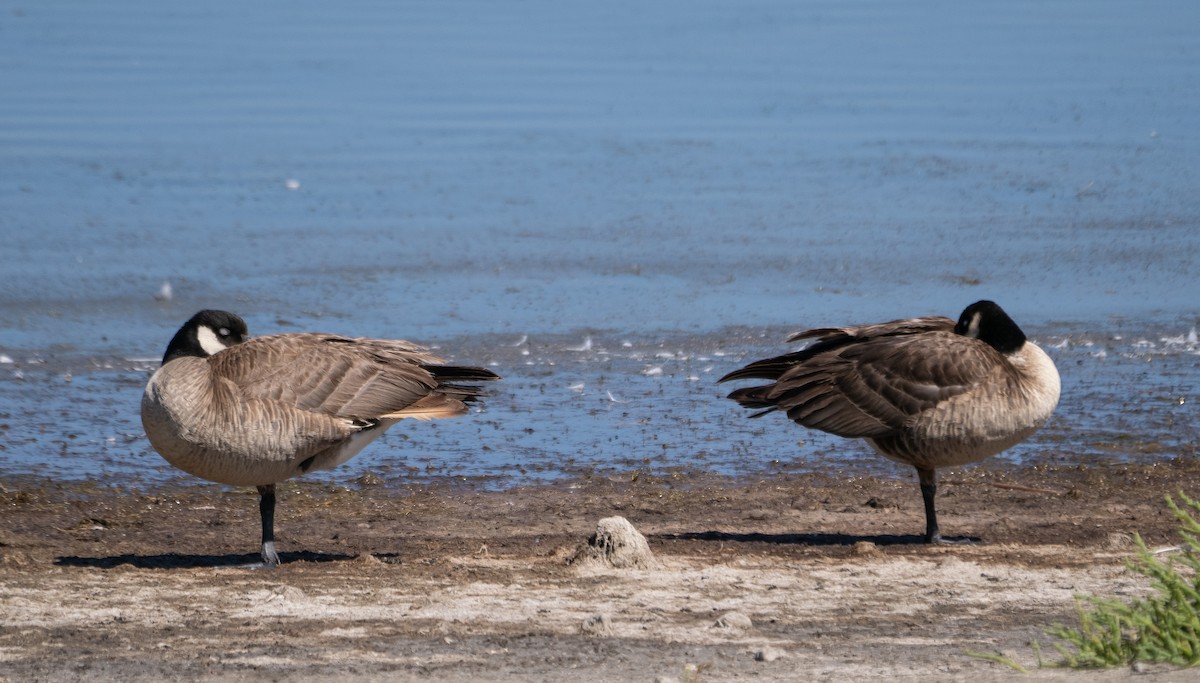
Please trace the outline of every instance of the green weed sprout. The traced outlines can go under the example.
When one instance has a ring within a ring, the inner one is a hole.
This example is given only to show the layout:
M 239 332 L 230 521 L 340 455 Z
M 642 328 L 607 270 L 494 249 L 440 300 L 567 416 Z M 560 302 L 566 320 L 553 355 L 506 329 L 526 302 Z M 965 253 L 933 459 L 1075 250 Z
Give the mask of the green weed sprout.
M 1135 662 L 1164 663 L 1185 667 L 1200 664 L 1200 523 L 1195 518 L 1200 515 L 1200 503 L 1179 492 L 1182 508 L 1168 495 L 1166 502 L 1180 523 L 1179 533 L 1185 542 L 1181 553 L 1169 561 L 1162 560 L 1147 548 L 1140 535 L 1135 537 L 1137 556 L 1126 563 L 1129 569 L 1150 578 L 1154 592 L 1147 597 L 1124 603 L 1117 600 L 1088 596 L 1077 598 L 1079 627 L 1058 625 L 1046 630 L 1046 634 L 1066 642 L 1054 645 L 1064 659 L 1056 665 L 1074 668 L 1102 668 L 1130 665 Z

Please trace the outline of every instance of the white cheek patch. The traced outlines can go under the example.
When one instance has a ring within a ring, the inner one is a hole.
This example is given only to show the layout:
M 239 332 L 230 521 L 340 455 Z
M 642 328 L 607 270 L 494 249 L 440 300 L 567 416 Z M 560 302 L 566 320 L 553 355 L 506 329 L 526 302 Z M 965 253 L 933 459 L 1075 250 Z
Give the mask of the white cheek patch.
M 974 338 L 979 338 L 979 331 L 981 317 L 981 313 L 974 313 L 968 327 L 966 336 Z
M 227 348 L 214 331 L 209 326 L 202 326 L 197 329 L 197 339 L 202 350 L 210 356 L 215 354 Z

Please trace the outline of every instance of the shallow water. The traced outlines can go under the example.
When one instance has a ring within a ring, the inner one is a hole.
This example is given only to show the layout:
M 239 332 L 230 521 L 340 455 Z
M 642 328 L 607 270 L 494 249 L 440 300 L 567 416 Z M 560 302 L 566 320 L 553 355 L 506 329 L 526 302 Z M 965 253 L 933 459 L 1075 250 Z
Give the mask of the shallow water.
M 438 351 L 486 364 L 505 377 L 477 411 L 460 419 L 428 423 L 405 422 L 340 469 L 307 476 L 348 483 L 366 472 L 421 481 L 461 478 L 497 487 L 564 477 L 658 474 L 699 470 L 753 477 L 779 472 L 842 471 L 852 477 L 871 473 L 910 475 L 912 470 L 881 459 L 864 443 L 802 429 L 776 414 L 752 421 L 737 405 L 723 398 L 730 387 L 714 385 L 715 379 L 746 362 L 781 350 L 785 329 L 727 329 L 716 333 L 633 336 L 462 338 Z M 1093 464 L 1103 462 L 1159 461 L 1199 455 L 1200 426 L 1195 419 L 1200 349 L 1194 335 L 1091 335 L 1085 332 L 1037 338 L 1060 366 L 1064 395 L 1055 416 L 1032 438 L 992 460 L 1016 466 Z M 28 357 L 5 365 L 3 423 L 5 464 L 0 473 L 48 475 L 63 478 L 95 477 L 148 483 L 181 476 L 147 446 L 136 411 L 142 388 L 158 361 L 99 358 L 67 363 L 57 358 Z
M 1195 455 L 1197 355 L 1187 336 L 1198 322 L 1200 106 L 1200 8 L 1193 3 L 1033 2 L 965 8 L 937 3 L 664 2 L 577 6 L 551 2 L 359 3 L 350 10 L 325 4 L 0 3 L 0 282 L 0 420 L 0 471 L 44 471 L 59 476 L 171 475 L 144 444 L 135 413 L 141 384 L 173 331 L 198 307 L 223 307 L 242 313 L 256 333 L 309 329 L 433 342 L 459 361 L 492 363 L 506 378 L 481 415 L 396 432 L 332 477 L 384 466 L 425 475 L 532 477 L 613 468 L 692 466 L 749 473 L 831 462 L 866 467 L 866 449 L 784 424 L 745 420 L 711 379 L 747 359 L 776 353 L 788 329 L 936 313 L 952 316 L 976 298 L 995 298 L 1052 350 L 1064 376 L 1064 402 L 1046 430 L 1008 455 L 1017 462 Z M 166 281 L 173 297 L 154 299 Z

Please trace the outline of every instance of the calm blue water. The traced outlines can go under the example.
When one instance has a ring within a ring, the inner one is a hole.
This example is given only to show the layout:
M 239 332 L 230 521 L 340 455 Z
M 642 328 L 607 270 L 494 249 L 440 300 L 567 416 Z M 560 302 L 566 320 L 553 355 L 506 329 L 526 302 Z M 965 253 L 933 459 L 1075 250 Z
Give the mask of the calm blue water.
M 735 472 L 785 463 L 851 462 L 866 451 L 783 424 L 749 423 L 710 380 L 752 356 L 778 352 L 788 329 L 934 313 L 954 316 L 970 301 L 992 297 L 1056 353 L 1068 394 L 1044 437 L 1013 451 L 1015 460 L 1195 455 L 1198 357 L 1187 336 L 1198 320 L 1200 245 L 1200 6 L 1193 2 L 1018 2 L 969 7 L 940 2 L 393 3 L 3 2 L 0 17 L 0 354 L 0 471 L 50 471 L 64 477 L 156 472 L 163 464 L 146 448 L 135 413 L 142 383 L 175 327 L 201 306 L 237 310 L 257 333 L 309 329 L 435 342 L 458 360 L 490 363 L 507 378 L 483 415 L 396 434 L 332 476 L 350 476 L 364 468 L 522 477 L 600 467 L 693 465 Z M 570 351 L 592 335 L 593 351 Z M 168 281 L 172 300 L 153 298 Z

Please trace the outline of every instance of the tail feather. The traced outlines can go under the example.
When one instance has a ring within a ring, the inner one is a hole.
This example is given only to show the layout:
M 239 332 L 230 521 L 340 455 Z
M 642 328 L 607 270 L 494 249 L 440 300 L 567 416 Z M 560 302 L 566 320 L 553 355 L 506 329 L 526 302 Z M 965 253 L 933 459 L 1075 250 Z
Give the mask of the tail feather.
M 764 386 L 746 387 L 732 392 L 726 397 L 735 401 L 745 408 L 756 409 L 768 409 L 767 412 L 777 409 L 775 401 L 767 397 L 768 392 L 773 388 L 773 384 Z
M 439 382 L 436 393 L 462 403 L 469 403 L 478 398 L 488 396 L 487 392 L 480 386 L 473 384 L 456 384 L 455 382 L 463 381 L 468 382 L 493 381 L 502 379 L 499 375 L 487 369 L 476 367 L 433 365 L 424 367 Z
M 424 368 L 437 379 L 448 382 L 463 381 L 492 381 L 502 379 L 499 375 L 487 369 L 478 367 L 437 365 L 428 365 Z
M 719 379 L 717 383 L 740 379 L 756 379 L 777 380 L 792 367 L 806 359 L 808 355 L 803 350 L 781 356 L 756 361 L 725 375 Z
M 797 333 L 788 338 L 788 342 L 812 340 L 805 348 L 783 355 L 753 362 L 722 377 L 718 383 L 736 379 L 760 379 L 777 380 L 792 367 L 823 353 L 836 350 L 842 347 L 881 337 L 907 335 L 938 331 L 953 331 L 955 321 L 939 316 L 929 316 L 917 318 L 897 320 L 884 323 L 836 328 L 814 328 Z

